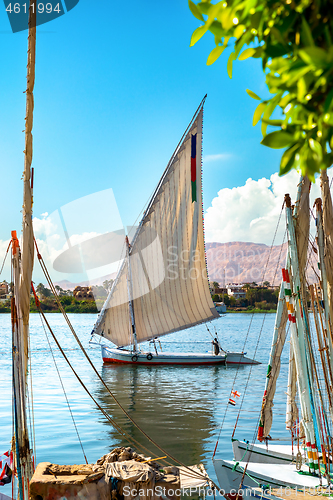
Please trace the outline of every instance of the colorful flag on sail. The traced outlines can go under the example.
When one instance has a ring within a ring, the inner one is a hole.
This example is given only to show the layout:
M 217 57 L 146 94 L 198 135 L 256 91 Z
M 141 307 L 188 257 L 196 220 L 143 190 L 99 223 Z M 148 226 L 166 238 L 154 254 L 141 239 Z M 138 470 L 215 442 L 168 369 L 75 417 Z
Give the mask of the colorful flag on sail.
M 238 391 L 234 390 L 236 391 L 231 391 L 231 396 L 239 398 L 241 395 Z
M 0 456 L 0 486 L 10 483 L 12 478 L 13 456 L 13 452 L 9 451 L 4 454 Z
M 236 404 L 236 403 L 233 399 L 229 398 L 228 404 L 232 405 L 233 406 L 237 405 Z
M 196 176 L 197 172 L 196 161 L 196 144 L 197 134 L 193 134 L 195 135 L 191 135 L 191 177 L 192 197 L 192 202 L 197 201 L 197 195 Z

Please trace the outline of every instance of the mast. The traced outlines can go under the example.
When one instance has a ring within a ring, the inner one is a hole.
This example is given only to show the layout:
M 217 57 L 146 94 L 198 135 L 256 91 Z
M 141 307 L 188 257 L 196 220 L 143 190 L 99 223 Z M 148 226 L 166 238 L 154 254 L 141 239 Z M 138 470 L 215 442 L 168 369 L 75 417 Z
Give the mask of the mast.
M 129 305 L 130 316 L 132 331 L 133 343 L 134 351 L 136 352 L 138 351 L 137 344 L 137 338 L 135 324 L 135 320 L 133 304 L 133 298 L 132 277 L 130 259 L 130 246 L 128 236 L 126 236 L 126 256 L 128 265 L 127 284 L 128 295 Z
M 292 285 L 291 294 L 288 301 L 288 307 L 291 335 L 291 339 L 295 360 L 302 415 L 302 421 L 305 432 L 308 455 L 308 464 L 312 472 L 319 470 L 315 428 L 314 420 L 316 419 L 316 412 L 314 407 L 311 403 L 311 395 L 313 390 L 313 386 L 310 373 L 308 368 L 310 365 L 307 354 L 306 345 L 306 328 L 303 311 L 303 297 L 301 293 L 302 288 L 299 270 L 299 264 L 294 224 L 290 196 L 286 194 L 285 198 L 287 221 L 287 226 L 289 238 L 289 246 L 288 250 L 290 259 L 292 276 L 290 280 Z M 288 281 L 289 277 L 287 272 L 286 279 Z
M 270 432 L 273 420 L 273 415 L 272 411 L 277 379 L 279 375 L 281 363 L 281 354 L 285 343 L 286 335 L 286 325 L 288 318 L 288 312 L 286 306 L 286 298 L 290 293 L 290 284 L 285 281 L 286 274 L 284 269 L 282 270 L 283 278 L 280 288 L 271 349 L 262 404 L 260 420 L 258 431 L 258 441 L 266 439 Z M 308 219 L 309 209 L 309 188 L 310 184 L 308 178 L 302 176 L 298 185 L 297 195 L 294 214 L 296 218 L 296 234 L 298 235 L 297 242 L 301 253 L 303 247 L 307 242 L 308 229 L 300 228 L 301 224 L 300 217 L 306 227 L 306 216 Z M 292 396 L 295 394 L 296 382 L 291 373 L 288 382 L 287 419 L 286 418 L 287 429 L 292 430 L 294 423 L 294 417 L 296 413 L 296 406 Z M 305 255 L 300 255 L 299 267 L 303 270 L 305 266 L 306 258 L 306 252 Z M 289 368 L 293 371 L 294 358 L 291 345 L 290 360 Z M 290 270 L 290 258 L 287 252 L 285 269 Z
M 326 268 L 325 260 L 324 239 L 323 222 L 322 201 L 319 197 L 315 200 L 316 210 L 316 214 L 317 216 L 316 220 L 318 235 L 318 241 L 319 257 L 321 276 L 322 284 L 322 288 L 324 303 L 324 313 L 326 330 L 325 335 L 328 339 L 328 343 L 330 358 L 330 368 L 333 373 L 333 353 L 332 330 L 332 326 L 330 321 L 330 317 L 328 291 L 328 286 Z
M 33 466 L 32 451 L 30 447 L 28 431 L 26 410 L 27 398 L 27 379 L 29 348 L 29 327 L 30 295 L 34 253 L 34 246 L 32 220 L 32 205 L 33 171 L 31 167 L 33 151 L 32 144 L 33 111 L 34 105 L 33 93 L 35 78 L 36 23 L 36 0 L 30 0 L 29 13 L 29 22 L 27 76 L 26 103 L 25 132 L 24 167 L 23 178 L 23 203 L 22 252 L 20 253 L 19 243 L 15 231 L 12 232 L 12 258 L 14 287 L 11 308 L 13 343 L 13 385 L 14 425 L 15 439 L 14 454 L 18 475 L 19 499 L 24 500 L 28 499 L 29 493 L 29 483 L 33 473 Z

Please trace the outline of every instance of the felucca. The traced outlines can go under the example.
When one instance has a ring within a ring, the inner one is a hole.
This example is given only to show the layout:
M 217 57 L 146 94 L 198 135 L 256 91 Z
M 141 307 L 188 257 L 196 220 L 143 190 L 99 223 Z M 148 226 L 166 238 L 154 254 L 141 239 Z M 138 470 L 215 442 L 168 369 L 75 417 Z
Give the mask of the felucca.
M 327 171 L 321 173 L 322 200 L 316 199 L 316 245 L 310 241 L 309 232 L 310 222 L 309 197 L 310 183 L 307 178 L 301 178 L 296 202 L 293 207 L 289 195 L 285 195 L 285 207 L 287 224 L 288 246 L 286 265 L 282 270 L 283 280 L 281 284 L 278 306 L 260 418 L 258 422 L 258 444 L 239 441 L 232 437 L 235 462 L 213 458 L 215 470 L 220 484 L 232 498 L 242 486 L 268 488 L 273 487 L 320 490 L 324 494 L 332 485 L 332 434 L 333 338 L 332 334 L 333 290 L 332 202 L 328 182 Z M 286 427 L 290 432 L 290 445 L 276 444 L 270 435 L 273 415 L 272 408 L 281 362 L 281 354 L 286 338 L 287 323 L 290 330 L 290 352 L 287 397 Z M 317 256 L 320 275 L 319 284 L 307 286 L 305 271 L 309 261 L 308 248 Z M 311 303 L 312 320 L 309 315 L 308 303 Z M 296 400 L 298 391 L 300 416 Z
M 202 466 L 187 466 L 182 464 L 154 441 L 133 419 L 112 393 L 91 361 L 76 334 L 63 308 L 34 239 L 32 219 L 33 185 L 32 150 L 32 134 L 34 101 L 33 96 L 35 72 L 36 22 L 36 0 L 30 0 L 29 11 L 29 27 L 25 130 L 25 155 L 23 179 L 24 188 L 23 205 L 23 228 L 21 249 L 16 231 L 12 232 L 11 245 L 13 286 L 12 290 L 11 305 L 13 375 L 13 429 L 12 450 L 1 457 L 1 464 L 6 461 L 4 472 L 10 469 L 8 479 L 13 481 L 12 496 L 16 496 L 14 482 L 17 478 L 19 500 L 33 500 L 73 498 L 86 498 L 98 500 L 110 500 L 124 493 L 122 489 L 126 480 L 131 480 L 131 485 L 138 483 L 146 490 L 162 482 L 162 488 L 174 484 L 174 489 L 208 484 L 209 479 Z M 47 462 L 39 463 L 35 471 L 33 443 L 33 427 L 31 418 L 28 426 L 27 414 L 32 414 L 32 386 L 30 394 L 27 377 L 28 373 L 28 360 L 30 355 L 29 330 L 30 296 L 31 288 L 44 326 L 49 330 L 61 353 L 81 385 L 105 417 L 126 440 L 149 453 L 153 458 L 139 454 L 132 448 L 117 448 L 94 464 L 88 464 L 85 454 L 86 464 L 77 466 L 61 466 Z M 121 427 L 99 404 L 82 381 L 64 352 L 45 316 L 33 288 L 32 277 L 35 245 L 37 250 L 37 256 L 45 276 L 69 327 L 77 342 L 86 360 L 109 395 L 141 434 L 164 455 L 158 456 L 143 445 Z M 168 458 L 182 467 L 163 467 L 161 460 Z M 146 493 L 148 497 L 157 500 L 157 495 Z M 176 493 L 168 497 L 176 498 Z M 1 474 L 0 486 L 4 476 Z
M 97 320 L 92 332 L 115 344 L 117 349 L 101 342 L 103 362 L 115 363 L 208 365 L 213 364 L 258 364 L 255 360 L 249 358 L 242 352 L 231 352 L 222 350 L 216 355 L 209 353 L 177 352 L 171 353 L 158 351 L 154 341 L 165 335 L 187 329 L 196 325 L 214 320 L 219 317 L 210 294 L 205 253 L 202 196 L 202 135 L 204 98 L 182 137 L 165 170 L 147 207 L 132 241 L 126 237 L 126 256 Z M 155 347 L 147 351 L 141 350 L 139 344 L 149 340 Z

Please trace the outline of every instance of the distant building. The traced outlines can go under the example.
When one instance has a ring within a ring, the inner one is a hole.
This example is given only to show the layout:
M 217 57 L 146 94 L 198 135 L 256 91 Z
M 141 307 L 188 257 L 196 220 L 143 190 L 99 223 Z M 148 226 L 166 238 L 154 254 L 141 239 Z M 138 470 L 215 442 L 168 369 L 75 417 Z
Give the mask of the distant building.
M 212 294 L 220 294 L 218 295 L 226 294 L 227 292 L 227 288 L 219 286 L 218 287 L 214 287 L 214 286 L 211 282 L 209 285 L 210 290 Z
M 0 285 L 0 301 L 2 302 L 8 299 L 9 297 L 9 287 L 8 283 L 4 282 L 1 282 Z
M 230 297 L 231 296 L 235 297 L 235 299 L 245 298 L 246 294 L 246 290 L 243 288 L 243 284 L 232 283 L 227 285 L 227 293 Z
M 8 283 L 4 282 L 1 282 L 0 285 L 0 295 L 7 295 L 9 292 L 9 287 Z
M 92 287 L 88 287 L 76 286 L 73 291 L 73 296 L 78 300 L 94 300 L 94 296 L 93 294 Z
M 218 313 L 221 314 L 226 313 L 227 309 L 227 308 L 224 302 L 219 302 L 215 304 L 215 307 Z

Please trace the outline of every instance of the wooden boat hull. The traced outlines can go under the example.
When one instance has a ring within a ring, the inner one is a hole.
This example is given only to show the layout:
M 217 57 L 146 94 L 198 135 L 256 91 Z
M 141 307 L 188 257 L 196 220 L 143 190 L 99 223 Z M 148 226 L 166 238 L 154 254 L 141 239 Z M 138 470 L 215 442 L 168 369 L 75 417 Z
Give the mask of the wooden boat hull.
M 222 365 L 237 364 L 257 364 L 257 362 L 245 356 L 244 353 L 231 353 L 215 355 L 207 353 L 172 353 L 162 352 L 157 355 L 155 352 L 140 352 L 134 353 L 125 349 L 111 348 L 102 344 L 102 357 L 104 363 L 120 363 L 146 365 L 214 365 L 218 364 Z
M 292 449 L 292 445 L 271 444 L 269 441 L 267 448 L 265 444 L 260 444 L 250 445 L 243 441 L 232 439 L 233 452 L 235 461 L 239 461 L 272 464 L 287 464 L 296 460 L 297 448 Z M 304 455 L 302 459 L 304 463 Z
M 309 489 L 314 489 L 319 487 L 320 483 L 319 477 L 304 474 L 299 474 L 296 469 L 295 464 L 272 464 L 256 463 L 250 462 L 247 467 L 244 479 L 244 485 L 251 488 L 257 488 L 260 484 L 264 489 L 271 488 L 278 488 Z M 239 489 L 244 470 L 247 464 L 246 462 L 240 462 L 228 461 L 220 459 L 214 459 L 213 463 L 220 487 L 228 494 L 232 494 Z M 327 486 L 327 480 L 322 477 L 323 487 Z M 308 468 L 303 464 L 302 469 L 303 473 L 308 471 Z

